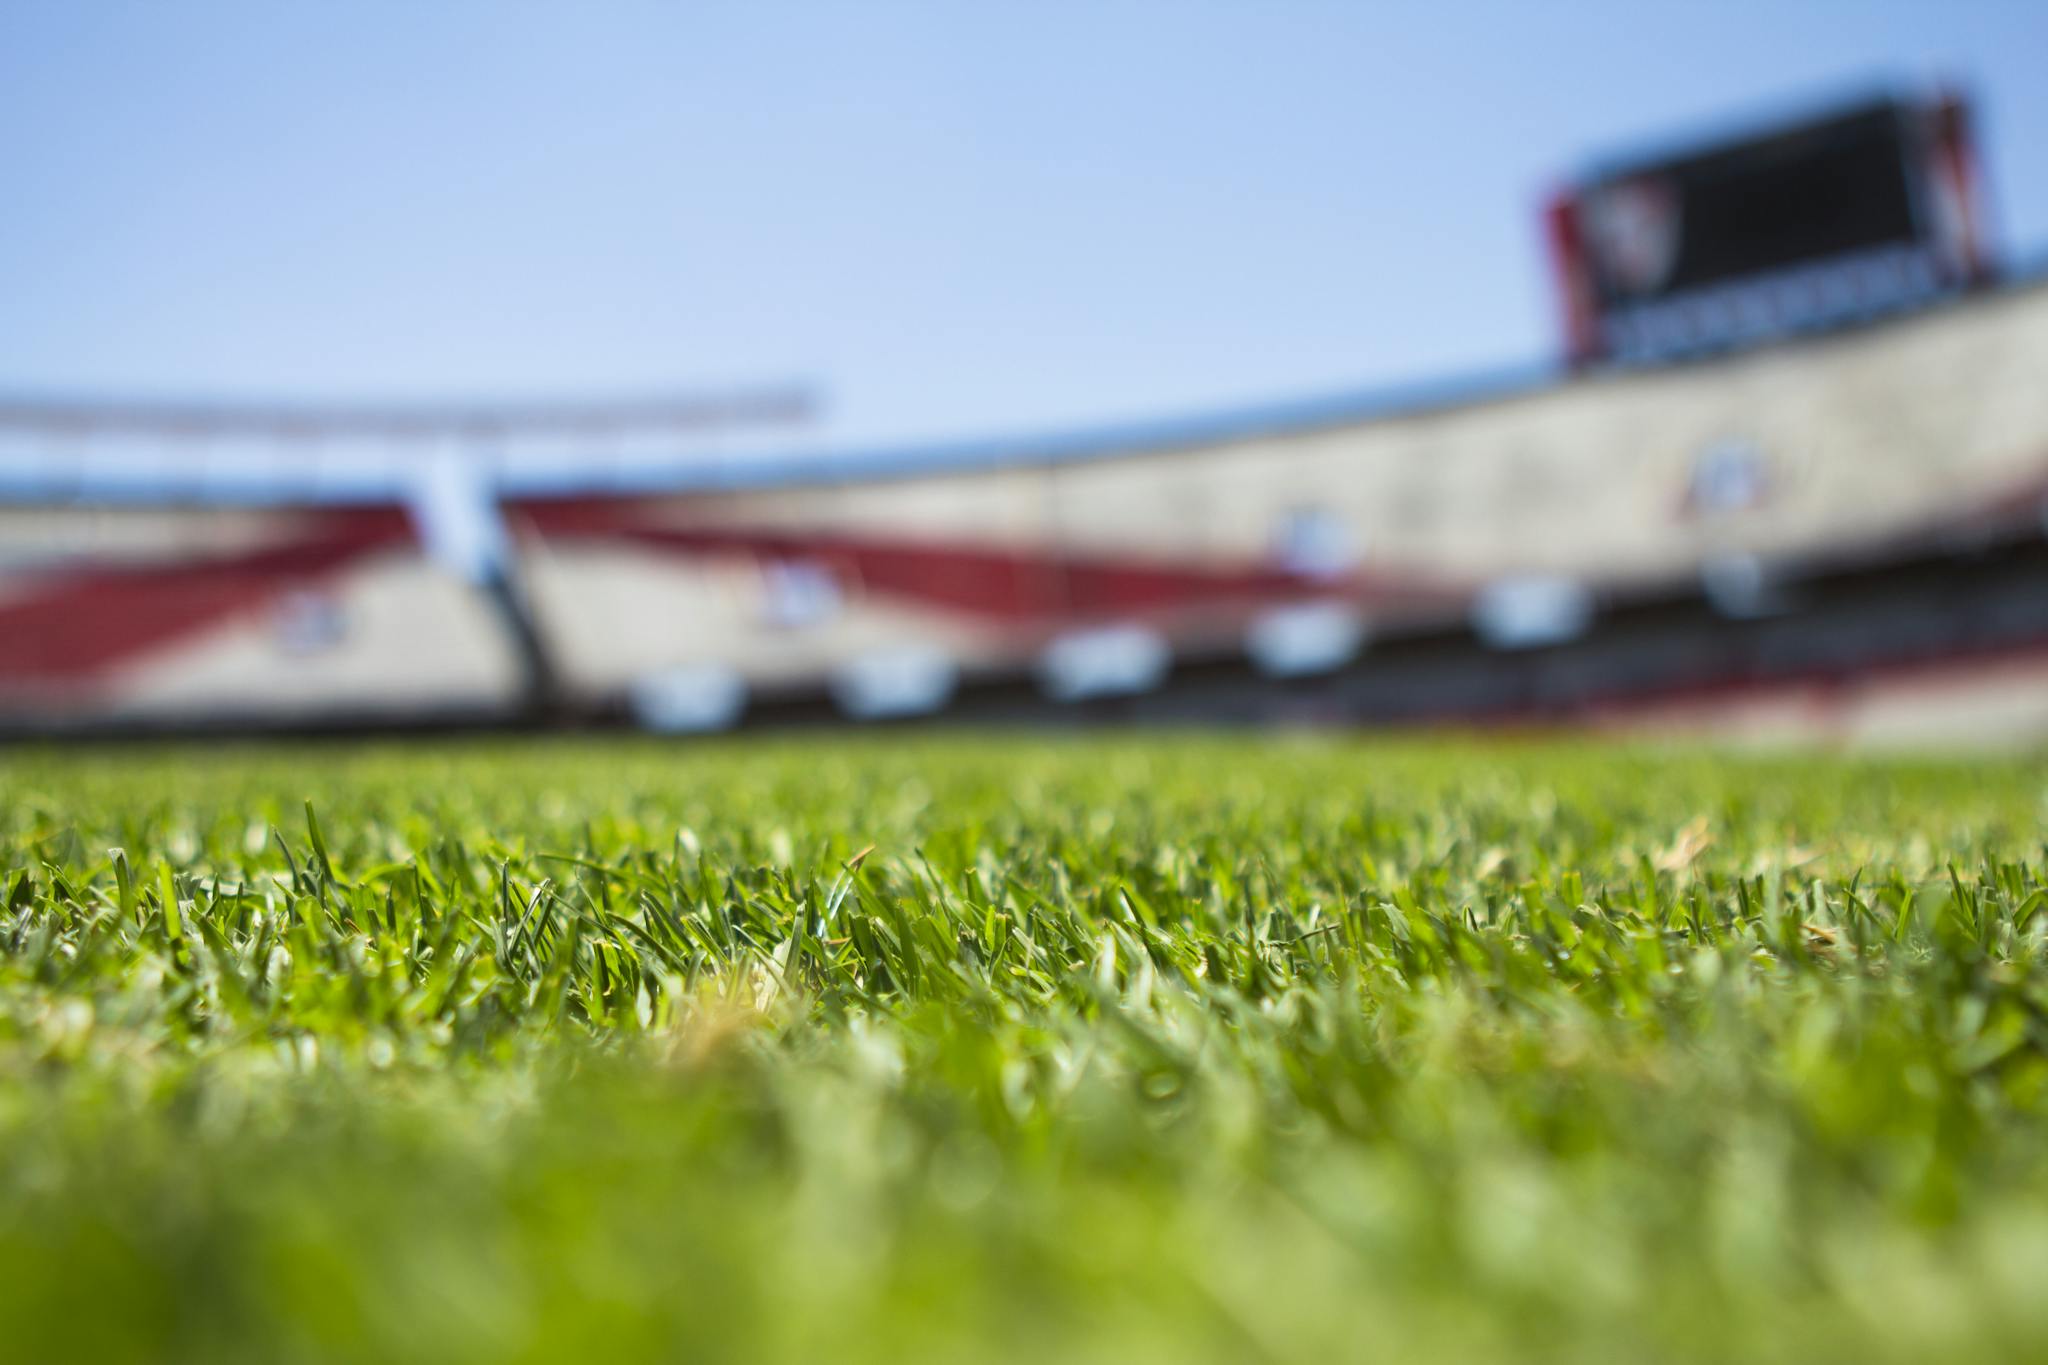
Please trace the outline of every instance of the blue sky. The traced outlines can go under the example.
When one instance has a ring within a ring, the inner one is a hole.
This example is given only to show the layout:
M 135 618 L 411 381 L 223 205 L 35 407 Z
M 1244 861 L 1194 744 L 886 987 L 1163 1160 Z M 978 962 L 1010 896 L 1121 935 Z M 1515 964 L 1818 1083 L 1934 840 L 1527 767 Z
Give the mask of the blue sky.
M 1965 79 L 1981 101 L 1997 223 L 2010 244 L 2048 247 L 2048 3 L 1998 3 L 1424 4 L 606 4 L 0 0 L 0 391 L 287 398 L 555 397 L 803 378 L 821 385 L 834 442 L 972 436 L 1177 413 L 1536 360 L 1552 348 L 1550 302 L 1534 215 L 1546 187 L 1590 155 L 1703 129 L 1771 104 L 1888 77 Z

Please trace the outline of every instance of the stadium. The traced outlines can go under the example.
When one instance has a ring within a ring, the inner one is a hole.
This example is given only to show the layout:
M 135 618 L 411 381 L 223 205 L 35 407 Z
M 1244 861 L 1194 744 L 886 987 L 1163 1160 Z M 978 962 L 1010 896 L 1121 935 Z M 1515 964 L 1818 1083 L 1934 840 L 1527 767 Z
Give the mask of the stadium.
M 877 451 L 777 451 L 808 408 L 802 390 L 549 408 L 273 409 L 16 402 L 0 410 L 6 442 L 4 715 L 14 729 L 638 723 L 668 730 L 940 715 L 964 719 L 1657 724 L 1739 731 L 1935 738 L 2043 727 L 2041 538 L 2048 487 L 2048 393 L 2029 380 L 2048 356 L 2048 290 L 2030 272 L 2000 273 L 1980 226 L 1967 114 L 1959 101 L 1884 96 L 1589 182 L 1553 209 L 1564 366 L 1049 437 Z M 1592 248 L 1621 191 L 1692 178 L 1664 232 L 1688 252 L 1632 294 L 1594 295 L 1651 233 L 1642 207 L 1602 260 Z M 1825 174 L 1840 201 L 1813 205 L 1790 185 Z
M 603 1358 L 724 1362 L 2011 1362 L 2048 1347 L 2048 269 L 1995 232 L 1995 144 L 2048 121 L 2016 58 L 2043 21 L 2001 12 L 1602 9 L 793 7 L 250 7 L 0 13 L 0 160 L 30 192 L 0 223 L 0 367 L 138 376 L 131 388 L 21 384 L 0 401 L 0 1313 L 19 1361 L 477 1365 Z M 1578 163 L 1517 224 L 1555 317 L 1530 364 L 1252 402 L 957 439 L 849 437 L 810 382 L 475 395 L 444 379 L 526 354 L 570 374 L 757 373 L 748 337 L 849 335 L 903 373 L 936 429 L 1013 391 L 1127 393 L 1152 366 L 1194 396 L 1240 394 L 1172 336 L 1209 305 L 1232 326 L 1275 280 L 1293 349 L 1260 374 L 1306 373 L 1372 328 L 1425 356 L 1429 319 L 1315 320 L 1377 296 L 1326 288 L 1318 240 L 1466 320 L 1510 311 L 1459 224 L 1487 150 L 1682 112 L 1705 90 L 1734 113 Z M 1744 114 L 1734 94 L 1867 48 L 1917 53 L 1954 30 L 1986 71 L 1972 87 L 1899 80 Z M 275 347 L 317 367 L 298 401 L 177 388 L 169 376 L 288 373 Z M 1056 325 L 1011 352 L 984 345 L 1043 290 Z M 1089 295 L 1177 248 L 1167 294 Z M 332 397 L 376 367 L 421 381 L 384 401 Z M 1073 349 L 1066 389 L 1028 366 Z M 1122 329 L 1090 352 L 1078 316 Z

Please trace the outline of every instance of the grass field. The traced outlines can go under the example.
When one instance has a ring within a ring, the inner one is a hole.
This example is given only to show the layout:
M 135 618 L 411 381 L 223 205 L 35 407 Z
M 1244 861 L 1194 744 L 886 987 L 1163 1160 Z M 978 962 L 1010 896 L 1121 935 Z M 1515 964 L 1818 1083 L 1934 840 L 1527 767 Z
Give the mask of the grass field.
M 713 747 L 632 743 L 49 751 L 0 755 L 0 1315 L 11 1360 L 533 1359 L 1238 1361 L 1267 1359 L 2002 1360 L 2048 1354 L 2047 763 L 1748 758 L 1528 744 L 877 739 Z

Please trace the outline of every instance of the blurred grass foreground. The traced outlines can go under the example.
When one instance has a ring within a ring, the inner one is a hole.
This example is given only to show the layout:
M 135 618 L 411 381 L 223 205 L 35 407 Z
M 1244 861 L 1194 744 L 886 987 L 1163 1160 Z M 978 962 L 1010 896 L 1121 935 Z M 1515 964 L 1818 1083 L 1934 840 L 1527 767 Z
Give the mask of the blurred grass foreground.
M 869 740 L 683 748 L 636 742 L 297 749 L 18 751 L 1 758 L 0 1299 L 10 1358 L 25 1361 L 969 1360 L 2010 1360 L 2048 1352 L 2048 883 L 2042 843 L 2048 764 L 1730 757 L 1529 744 Z

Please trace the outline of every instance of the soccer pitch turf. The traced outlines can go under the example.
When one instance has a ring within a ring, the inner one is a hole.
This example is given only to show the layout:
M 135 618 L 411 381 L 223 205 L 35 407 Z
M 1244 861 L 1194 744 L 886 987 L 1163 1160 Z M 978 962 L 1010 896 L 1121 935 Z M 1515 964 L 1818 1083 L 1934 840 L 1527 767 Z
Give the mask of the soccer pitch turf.
M 2048 1352 L 2047 762 L 1767 757 L 1510 742 L 871 736 L 686 746 L 624 740 L 18 750 L 0 757 L 0 1316 L 11 1360 L 474 1361 L 652 1357 L 712 1360 L 2007 1360 Z

